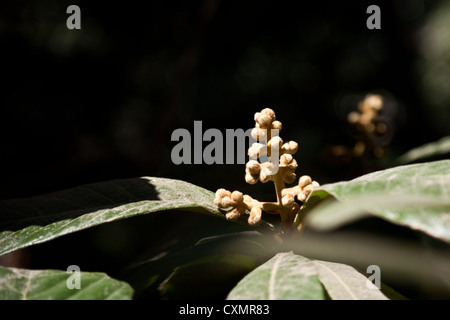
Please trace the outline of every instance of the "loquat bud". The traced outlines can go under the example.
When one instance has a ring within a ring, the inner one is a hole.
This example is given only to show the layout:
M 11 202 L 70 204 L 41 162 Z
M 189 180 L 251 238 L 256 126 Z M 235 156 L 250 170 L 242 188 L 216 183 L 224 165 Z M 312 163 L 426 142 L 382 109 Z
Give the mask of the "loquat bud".
M 314 189 L 312 185 L 310 184 L 306 186 L 303 189 L 303 194 L 304 192 L 306 199 L 309 195 L 313 190 Z
M 283 196 L 281 202 L 282 200 L 282 205 L 287 207 L 291 207 L 293 205 L 294 201 L 294 196 L 291 194 L 289 193 Z
M 262 211 L 261 208 L 257 207 L 253 207 L 250 211 L 250 215 L 248 219 L 248 223 L 251 225 L 255 225 L 261 222 Z
M 286 166 L 290 164 L 294 161 L 295 161 L 292 156 L 291 154 L 283 154 L 280 158 L 280 166 Z
M 349 113 L 347 117 L 348 121 L 353 124 L 358 122 L 360 118 L 360 114 L 358 112 L 354 111 L 350 113 Z
M 265 129 L 261 129 L 259 126 L 252 129 L 251 134 L 252 138 L 258 141 L 265 141 L 266 139 L 267 134 L 267 130 Z
M 249 160 L 251 161 L 247 162 L 246 167 L 251 175 L 259 175 L 259 174 L 261 170 L 260 164 L 258 161 L 254 160 Z
M 256 177 L 255 179 L 254 175 L 253 177 L 248 171 L 245 176 L 245 181 L 250 184 L 256 184 L 258 180 L 259 177 Z
M 294 141 L 290 141 L 288 142 L 283 144 L 282 146 L 282 150 L 284 153 L 291 154 L 295 154 L 297 152 L 298 148 L 298 143 Z
M 280 152 L 283 142 L 282 138 L 278 136 L 273 136 L 267 144 L 267 150 L 271 152 L 277 150 L 280 154 Z
M 265 108 L 260 112 L 255 113 L 254 120 L 258 123 L 260 128 L 264 129 L 268 129 L 271 128 L 271 125 L 274 120 L 275 122 L 275 114 L 273 110 L 269 108 Z
M 225 196 L 227 197 L 222 198 L 220 202 L 220 207 L 225 208 L 227 208 L 235 205 L 235 203 L 229 196 Z
M 243 196 L 242 192 L 238 191 L 233 191 L 233 193 L 231 195 L 231 199 L 237 204 L 242 203 L 243 201 Z
M 370 94 L 365 97 L 364 104 L 368 106 L 370 108 L 378 111 L 382 109 L 383 105 L 383 100 L 382 96 L 375 94 Z
M 267 154 L 267 147 L 264 145 L 260 143 L 253 143 L 251 147 L 248 149 L 248 153 L 249 157 L 255 159 L 261 156 L 263 156 Z
M 265 183 L 271 180 L 272 176 L 273 164 L 269 162 L 267 162 L 262 164 L 261 165 L 261 169 L 260 176 L 259 178 L 262 183 Z
M 306 202 L 305 201 L 307 197 L 302 190 L 298 193 L 297 198 L 298 200 L 302 202 Z
M 282 123 L 280 121 L 276 120 L 277 121 L 273 121 L 271 127 L 273 129 L 277 129 L 275 130 L 281 131 L 282 127 Z
M 305 175 L 299 178 L 299 180 L 298 185 L 302 188 L 312 183 L 312 180 L 310 176 Z
M 236 209 L 234 209 L 226 214 L 226 219 L 229 220 L 235 220 L 239 218 L 240 217 L 240 213 L 238 209 L 234 208 Z
M 231 192 L 225 189 L 221 188 L 217 190 L 215 194 L 216 198 L 221 199 L 226 196 L 231 196 Z

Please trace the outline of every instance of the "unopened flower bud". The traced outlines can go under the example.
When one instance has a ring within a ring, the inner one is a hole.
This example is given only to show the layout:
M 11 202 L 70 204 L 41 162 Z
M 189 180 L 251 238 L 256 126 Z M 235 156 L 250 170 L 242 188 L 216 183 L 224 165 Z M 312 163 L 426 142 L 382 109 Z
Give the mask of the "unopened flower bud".
M 229 220 L 235 220 L 239 218 L 240 217 L 240 213 L 236 208 L 226 214 L 226 219 Z
M 291 154 L 295 154 L 297 152 L 298 148 L 298 143 L 294 141 L 290 141 L 288 142 L 283 144 L 282 149 L 284 153 Z
M 256 178 L 248 172 L 247 172 L 245 176 L 245 181 L 250 184 L 256 184 L 259 178 L 260 177 L 256 177 Z
M 231 195 L 231 199 L 238 204 L 243 202 L 243 196 L 242 192 L 237 191 L 233 191 L 233 193 Z
M 267 154 L 267 147 L 264 145 L 260 143 L 253 143 L 251 147 L 248 149 L 248 153 L 249 157 L 255 159 L 261 156 L 263 156 Z
M 270 128 L 272 123 L 275 119 L 275 114 L 273 110 L 269 108 L 265 108 L 260 112 L 255 113 L 254 120 L 258 123 L 260 128 L 264 129 L 268 129 Z
M 282 123 L 280 121 L 276 120 L 277 121 L 272 122 L 271 128 L 276 130 L 281 131 L 282 127 Z
M 261 222 L 262 211 L 261 208 L 257 207 L 253 207 L 250 212 L 250 215 L 248 219 L 248 223 L 251 225 L 255 225 Z
M 292 206 L 294 202 L 294 196 L 291 194 L 289 193 L 285 195 L 282 198 L 282 205 L 288 207 Z
M 261 163 L 260 181 L 263 183 L 265 183 L 271 180 L 273 167 L 273 164 L 269 162 L 267 162 L 262 164 Z
M 305 175 L 301 177 L 300 177 L 298 185 L 302 188 L 310 184 L 311 184 L 312 181 L 310 176 Z
M 258 161 L 254 160 L 249 160 L 251 161 L 247 162 L 246 167 L 251 175 L 257 175 L 259 174 L 261 169 L 260 164 Z
M 256 127 L 252 129 L 251 134 L 252 138 L 256 140 L 257 141 L 265 141 L 266 139 L 267 133 L 267 129 L 263 129 L 258 127 Z

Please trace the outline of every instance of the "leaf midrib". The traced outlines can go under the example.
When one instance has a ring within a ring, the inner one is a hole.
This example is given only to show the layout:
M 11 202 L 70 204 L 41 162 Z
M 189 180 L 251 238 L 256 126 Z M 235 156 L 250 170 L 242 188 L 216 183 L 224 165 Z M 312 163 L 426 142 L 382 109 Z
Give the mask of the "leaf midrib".
M 325 265 L 316 260 L 312 260 L 313 263 L 323 268 L 338 280 L 339 283 L 341 283 L 343 288 L 349 293 L 353 300 L 359 300 L 357 296 L 353 293 L 348 285 L 331 269 Z

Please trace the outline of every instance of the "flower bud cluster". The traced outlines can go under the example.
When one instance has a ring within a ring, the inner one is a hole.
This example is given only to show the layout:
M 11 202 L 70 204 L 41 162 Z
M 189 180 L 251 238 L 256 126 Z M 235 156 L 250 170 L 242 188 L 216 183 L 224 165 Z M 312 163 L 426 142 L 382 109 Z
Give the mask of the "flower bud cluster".
M 317 181 L 313 181 L 310 176 L 305 175 L 301 177 L 300 177 L 297 185 L 291 188 L 286 188 L 282 190 L 282 196 L 283 198 L 289 195 L 297 197 L 298 201 L 305 202 L 308 197 L 312 192 L 312 191 L 317 188 L 321 186 L 320 185 Z
M 374 121 L 378 116 L 383 107 L 383 99 L 381 95 L 369 94 L 365 98 L 358 106 L 359 111 L 351 112 L 348 116 L 348 121 L 351 123 L 356 125 L 358 129 L 363 130 L 369 133 L 373 133 L 376 129 Z
M 256 200 L 252 199 L 249 195 L 243 195 L 242 192 L 236 191 L 231 192 L 228 190 L 221 188 L 216 191 L 215 196 L 214 203 L 218 208 L 225 209 L 231 209 L 226 215 L 227 220 L 235 220 L 245 214 L 246 210 L 250 210 L 248 221 L 249 224 L 252 225 L 258 224 L 261 220 L 262 211 L 260 203 Z
M 294 141 L 284 142 L 278 134 L 282 127 L 282 123 L 276 119 L 274 111 L 268 107 L 254 115 L 255 125 L 250 135 L 257 141 L 248 150 L 249 160 L 246 165 L 245 174 L 245 181 L 250 184 L 256 184 L 259 180 L 263 183 L 270 181 L 274 182 L 277 195 L 277 202 L 261 202 L 237 191 L 230 192 L 224 189 L 218 189 L 215 195 L 214 203 L 217 207 L 226 211 L 226 218 L 230 220 L 238 219 L 249 211 L 248 224 L 255 225 L 261 221 L 262 211 L 273 214 L 279 214 L 282 219 L 283 228 L 294 224 L 294 219 L 301 206 L 295 201 L 305 202 L 310 193 L 320 185 L 308 176 L 301 176 L 298 185 L 291 188 L 285 188 L 285 183 L 290 184 L 295 182 L 296 176 L 295 171 L 299 165 L 292 155 L 298 151 L 298 144 Z M 272 152 L 277 155 L 279 160 L 277 169 L 271 161 L 259 162 L 257 159 L 263 156 L 271 156 Z

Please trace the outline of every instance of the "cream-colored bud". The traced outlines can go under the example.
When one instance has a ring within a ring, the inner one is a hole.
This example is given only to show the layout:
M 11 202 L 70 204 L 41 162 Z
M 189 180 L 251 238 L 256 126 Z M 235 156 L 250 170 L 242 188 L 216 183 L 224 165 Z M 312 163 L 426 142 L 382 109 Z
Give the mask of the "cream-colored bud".
M 260 164 L 258 161 L 254 160 L 249 160 L 251 161 L 247 162 L 246 167 L 251 175 L 257 175 L 259 174 L 261 169 Z
M 300 177 L 298 185 L 302 188 L 303 188 L 308 185 L 312 183 L 312 180 L 310 176 L 305 175 L 301 177 Z
M 259 127 L 256 127 L 252 129 L 251 134 L 252 138 L 258 141 L 265 141 L 267 136 L 267 129 L 263 129 Z
M 370 108 L 378 111 L 382 109 L 383 105 L 383 100 L 382 96 L 375 94 L 370 94 L 365 97 L 364 104 L 368 106 Z
M 290 164 L 293 160 L 293 159 L 292 155 L 288 154 L 283 154 L 280 158 L 280 166 L 286 166 Z
M 261 110 L 261 114 L 265 115 L 266 116 L 270 117 L 270 118 L 272 122 L 276 120 L 275 111 L 274 113 L 273 109 L 269 108 L 263 108 L 265 109 Z
M 276 120 L 277 121 L 273 121 L 271 127 L 271 128 L 276 130 L 281 131 L 282 127 L 282 123 L 280 121 Z
M 231 199 L 238 204 L 243 202 L 243 196 L 242 192 L 238 191 L 233 191 L 231 195 Z
M 270 153 L 271 155 L 274 150 L 274 152 L 278 151 L 280 154 L 281 147 L 283 143 L 283 142 L 282 138 L 278 136 L 273 136 L 267 144 L 267 148 L 268 152 L 270 149 Z
M 320 186 L 320 184 L 316 181 L 312 181 L 311 185 L 312 185 L 314 189 L 321 187 Z
M 255 225 L 261 222 L 262 211 L 261 208 L 257 207 L 253 207 L 250 212 L 250 215 L 248 219 L 248 223 L 251 225 Z
M 308 197 L 309 195 L 313 190 L 314 189 L 312 185 L 310 185 L 312 184 L 308 185 L 303 188 L 303 192 L 305 195 L 305 197 Z
M 253 177 L 255 176 L 252 176 L 248 171 L 245 176 L 245 181 L 250 184 L 256 184 L 258 180 L 259 176 Z
M 264 145 L 260 143 L 253 143 L 251 147 L 248 149 L 248 153 L 249 157 L 254 159 L 267 154 L 267 147 Z
M 231 196 L 231 192 L 223 188 L 221 188 L 216 191 L 215 196 L 216 198 L 221 199 L 226 196 Z
M 359 122 L 360 117 L 360 113 L 359 113 L 355 111 L 354 111 L 350 113 L 349 113 L 347 117 L 347 118 L 349 122 L 354 124 L 355 123 Z
M 262 115 L 262 114 L 258 117 L 257 122 L 259 123 L 260 127 L 261 128 L 266 129 L 270 128 L 271 124 L 272 121 L 270 117 L 266 115 Z
M 232 197 L 227 196 L 223 198 L 222 198 L 220 202 L 220 206 L 219 207 L 223 208 L 227 208 L 235 205 L 236 203 L 230 198 Z
M 271 180 L 272 176 L 273 164 L 269 162 L 267 162 L 262 164 L 261 164 L 260 181 L 263 183 L 265 183 Z
M 233 209 L 233 210 L 227 213 L 226 215 L 226 219 L 229 220 L 235 220 L 239 218 L 240 217 L 240 213 L 239 210 L 235 209 Z
M 271 128 L 271 125 L 274 120 L 275 122 L 275 114 L 273 110 L 269 108 L 265 108 L 260 112 L 255 113 L 255 117 L 254 118 L 257 123 L 258 123 L 260 128 L 267 129 Z
M 302 202 L 306 202 L 305 201 L 307 197 L 302 191 L 300 191 L 297 196 L 297 199 Z
M 282 150 L 286 153 L 291 154 L 295 154 L 297 152 L 298 148 L 298 143 L 294 141 L 290 141 L 284 144 L 283 143 Z
M 283 196 L 281 201 L 283 206 L 289 207 L 293 205 L 294 201 L 294 196 L 291 194 L 289 193 L 284 196 Z

